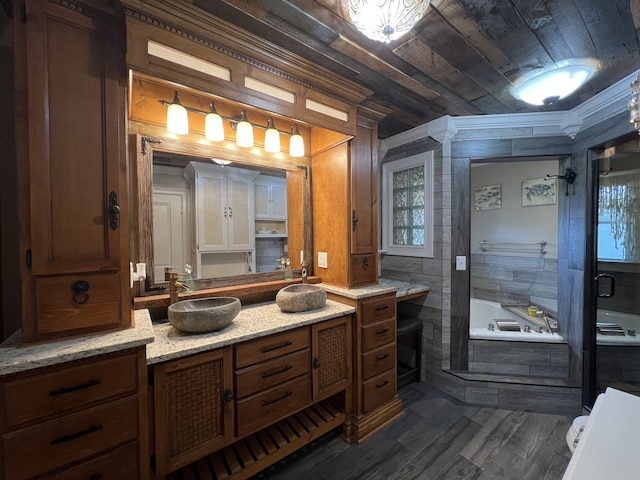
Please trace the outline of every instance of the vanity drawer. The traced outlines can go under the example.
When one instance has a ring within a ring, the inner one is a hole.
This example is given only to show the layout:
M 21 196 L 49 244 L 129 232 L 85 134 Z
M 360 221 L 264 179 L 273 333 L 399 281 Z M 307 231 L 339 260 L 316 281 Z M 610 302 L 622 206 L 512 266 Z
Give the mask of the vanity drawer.
M 396 368 L 392 368 L 392 369 L 363 382 L 362 386 L 363 390 L 363 412 L 366 413 L 372 410 L 378 406 L 392 399 L 396 393 Z
M 20 459 L 20 461 L 5 462 L 5 478 L 9 479 L 28 478 L 89 457 L 134 440 L 137 438 L 137 416 L 138 400 L 136 395 L 115 401 L 102 406 L 89 409 L 3 435 L 4 453 L 6 459 Z
M 377 254 L 366 254 L 362 255 L 351 255 L 350 260 L 351 266 L 350 270 L 351 280 L 351 287 L 368 285 L 377 283 L 378 278 L 377 275 L 377 266 L 376 262 L 377 258 Z
M 390 343 L 394 343 L 396 339 L 396 319 L 394 317 L 389 319 L 366 325 L 362 327 L 362 353 L 368 352 L 376 348 Z
M 361 305 L 362 313 L 362 324 L 365 324 L 388 318 L 395 317 L 396 313 L 396 299 L 395 295 L 387 295 L 369 300 L 364 300 Z
M 235 368 L 237 369 L 256 364 L 286 354 L 310 347 L 310 334 L 308 326 L 297 329 L 241 343 L 235 347 Z
M 310 360 L 310 352 L 308 348 L 300 351 L 285 355 L 272 360 L 248 367 L 236 372 L 235 376 L 236 384 L 236 398 L 242 398 L 309 372 Z
M 303 408 L 311 403 L 311 388 L 310 375 L 307 374 L 255 395 L 243 399 L 236 402 L 236 408 L 237 436 L 243 436 L 258 430 Z
M 53 336 L 57 334 L 100 330 L 104 329 L 117 328 L 121 326 L 119 312 L 121 307 L 120 288 L 120 275 L 116 273 L 100 273 L 98 274 L 76 275 L 35 279 L 36 313 L 38 319 L 36 327 L 38 335 L 49 335 Z M 77 294 L 72 290 L 77 288 Z
M 49 368 L 44 372 L 8 381 L 4 384 L 5 410 L 4 419 L 6 427 L 13 427 L 30 421 L 63 413 L 100 401 L 135 392 L 137 388 L 137 355 L 132 353 L 120 356 L 78 365 L 57 370 Z
M 376 375 L 394 367 L 396 364 L 396 343 L 392 343 L 370 351 L 362 355 L 362 379 L 366 380 Z
M 137 443 L 131 443 L 126 446 L 105 454 L 86 462 L 77 465 L 69 469 L 53 474 L 47 475 L 47 480 L 89 480 L 93 479 L 108 480 L 125 480 L 138 478 L 138 464 Z

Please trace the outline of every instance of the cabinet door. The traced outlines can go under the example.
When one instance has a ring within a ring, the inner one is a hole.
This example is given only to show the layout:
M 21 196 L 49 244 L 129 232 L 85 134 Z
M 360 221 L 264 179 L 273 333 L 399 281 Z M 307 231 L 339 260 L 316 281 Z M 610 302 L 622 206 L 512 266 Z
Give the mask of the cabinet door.
M 363 121 L 358 117 L 357 134 L 351 143 L 351 230 L 351 254 L 377 254 L 377 211 L 378 207 L 377 196 L 377 123 Z
M 230 214 L 227 200 L 227 183 L 225 177 L 198 172 L 196 176 L 196 226 L 197 250 L 204 252 L 223 250 L 228 250 L 228 219 Z
M 155 432 L 156 456 L 156 474 L 161 476 L 199 459 L 230 443 L 233 437 L 233 426 L 232 359 L 231 346 L 221 349 L 160 364 L 154 367 Z
M 286 182 L 282 181 L 275 182 L 271 186 L 270 204 L 271 208 L 271 215 L 272 219 L 287 220 L 287 199 Z
M 29 124 L 29 156 L 32 271 L 34 275 L 64 274 L 101 271 L 118 271 L 128 225 L 116 222 L 109 212 L 110 204 L 118 202 L 120 210 L 126 207 L 125 163 L 124 142 L 125 94 L 121 61 L 123 54 L 121 32 L 116 27 L 46 1 L 30 0 L 26 2 L 26 64 Z
M 317 402 L 334 394 L 344 389 L 349 385 L 351 376 L 351 316 L 349 315 L 313 325 L 312 330 L 313 365 L 313 401 Z
M 269 208 L 270 204 L 269 200 L 270 198 L 269 187 L 268 183 L 256 182 L 254 186 L 255 199 L 255 218 L 269 218 L 270 214 L 270 210 Z
M 253 214 L 254 206 L 254 191 L 253 182 L 242 178 L 229 177 L 227 181 L 228 225 L 228 249 L 246 251 L 253 249 L 255 242 L 255 235 L 254 231 L 255 227 Z

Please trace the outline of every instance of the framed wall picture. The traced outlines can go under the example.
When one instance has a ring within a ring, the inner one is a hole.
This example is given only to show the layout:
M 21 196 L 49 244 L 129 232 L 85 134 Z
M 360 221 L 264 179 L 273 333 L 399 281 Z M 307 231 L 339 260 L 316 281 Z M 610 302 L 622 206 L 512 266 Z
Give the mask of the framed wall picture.
M 536 179 L 530 179 L 522 181 L 522 206 L 536 206 L 556 204 L 557 186 L 557 179 L 552 179 L 538 178 Z
M 474 193 L 474 208 L 476 211 L 500 209 L 502 206 L 502 199 L 501 184 L 485 186 L 475 188 Z

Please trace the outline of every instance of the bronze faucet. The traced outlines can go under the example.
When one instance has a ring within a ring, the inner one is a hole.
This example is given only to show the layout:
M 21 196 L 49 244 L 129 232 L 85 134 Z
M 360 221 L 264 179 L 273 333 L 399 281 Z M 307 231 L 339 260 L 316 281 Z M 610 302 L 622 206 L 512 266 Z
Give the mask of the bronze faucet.
M 164 271 L 165 279 L 169 282 L 170 304 L 176 303 L 179 299 L 179 293 L 180 289 L 187 289 L 187 286 L 183 283 L 179 281 L 179 276 L 186 276 L 186 273 L 181 273 L 173 272 L 172 269 L 174 267 L 165 267 Z

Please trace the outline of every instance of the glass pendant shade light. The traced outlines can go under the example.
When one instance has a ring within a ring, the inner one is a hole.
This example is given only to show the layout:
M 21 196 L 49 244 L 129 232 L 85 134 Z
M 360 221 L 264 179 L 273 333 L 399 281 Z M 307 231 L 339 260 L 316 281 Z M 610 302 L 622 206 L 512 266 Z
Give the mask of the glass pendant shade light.
M 188 133 L 188 119 L 187 110 L 182 105 L 177 91 L 175 91 L 172 103 L 168 106 L 167 113 L 167 130 L 172 133 L 180 135 L 184 135 Z
M 640 75 L 637 73 L 634 80 L 631 84 L 631 97 L 629 103 L 630 117 L 630 121 L 634 126 L 634 128 L 640 133 Z
M 304 142 L 302 137 L 299 132 L 297 125 L 292 125 L 292 135 L 290 139 L 289 153 L 291 157 L 300 157 L 304 156 Z
M 214 102 L 210 102 L 210 108 L 209 112 L 205 117 L 205 137 L 210 141 L 216 141 L 216 142 L 224 140 L 224 134 L 223 121 L 222 117 L 218 114 L 215 107 Z
M 549 105 L 569 95 L 575 91 L 587 81 L 593 75 L 594 71 L 592 67 L 585 65 L 572 65 L 568 66 L 556 68 L 538 74 L 526 80 L 517 87 L 514 96 L 523 101 L 533 105 Z
M 240 119 L 237 124 L 236 129 L 236 144 L 241 147 L 251 147 L 254 145 L 253 132 L 253 128 L 251 124 L 247 118 L 246 111 L 242 110 Z
M 422 17 L 430 4 L 430 0 L 348 0 L 348 13 L 351 21 L 364 35 L 373 40 L 387 43 L 398 38 L 410 30 Z
M 265 151 L 272 153 L 276 153 L 280 152 L 280 136 L 279 132 L 275 127 L 273 119 L 269 118 L 267 122 L 267 129 L 265 133 L 265 141 L 264 145 Z

